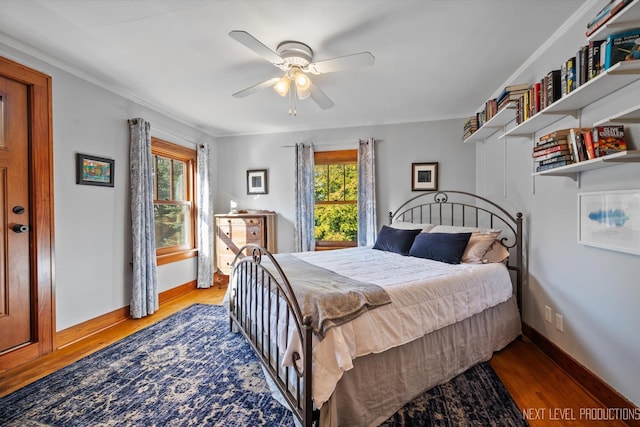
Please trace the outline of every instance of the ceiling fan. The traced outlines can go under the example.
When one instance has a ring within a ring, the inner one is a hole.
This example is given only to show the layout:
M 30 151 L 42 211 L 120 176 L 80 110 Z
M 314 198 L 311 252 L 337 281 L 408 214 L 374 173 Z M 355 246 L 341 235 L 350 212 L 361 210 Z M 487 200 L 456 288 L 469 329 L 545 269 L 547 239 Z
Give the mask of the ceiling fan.
M 264 88 L 272 87 L 280 95 L 284 97 L 288 95 L 293 106 L 289 110 L 289 114 L 296 115 L 295 100 L 302 100 L 310 97 L 323 109 L 332 108 L 335 104 L 311 79 L 308 74 L 319 75 L 354 68 L 364 67 L 374 65 L 375 57 L 370 52 L 363 52 L 321 61 L 313 62 L 313 50 L 307 45 L 297 41 L 284 41 L 279 43 L 275 52 L 266 46 L 246 31 L 235 30 L 230 32 L 229 36 L 276 66 L 285 73 L 249 87 L 232 95 L 237 98 L 242 98 Z

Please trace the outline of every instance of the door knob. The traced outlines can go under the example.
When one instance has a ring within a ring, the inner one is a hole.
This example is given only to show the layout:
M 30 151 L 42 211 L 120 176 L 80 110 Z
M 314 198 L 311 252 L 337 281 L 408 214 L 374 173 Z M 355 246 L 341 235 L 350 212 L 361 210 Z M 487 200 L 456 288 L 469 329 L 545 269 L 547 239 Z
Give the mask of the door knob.
M 15 224 L 12 228 L 12 230 L 16 233 L 23 233 L 29 231 L 29 227 L 27 225 L 21 224 Z

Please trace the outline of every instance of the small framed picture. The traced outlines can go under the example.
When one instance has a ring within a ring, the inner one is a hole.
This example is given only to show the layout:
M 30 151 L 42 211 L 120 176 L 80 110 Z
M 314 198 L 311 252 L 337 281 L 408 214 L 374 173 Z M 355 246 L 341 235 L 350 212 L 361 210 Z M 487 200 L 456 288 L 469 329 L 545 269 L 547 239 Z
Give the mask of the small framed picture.
M 77 153 L 76 156 L 76 184 L 87 185 L 114 187 L 114 160 L 85 154 Z
M 247 194 L 268 194 L 267 179 L 267 169 L 261 169 L 259 170 L 247 170 Z
M 412 191 L 435 191 L 438 187 L 438 162 L 431 162 L 427 163 L 412 163 Z

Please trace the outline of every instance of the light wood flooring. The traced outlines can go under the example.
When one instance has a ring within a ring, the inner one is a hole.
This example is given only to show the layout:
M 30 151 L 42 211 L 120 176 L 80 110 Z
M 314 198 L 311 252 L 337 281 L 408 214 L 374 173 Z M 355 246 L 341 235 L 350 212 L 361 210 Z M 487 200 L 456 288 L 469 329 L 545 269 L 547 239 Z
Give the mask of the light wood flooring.
M 520 408 L 525 411 L 531 427 L 548 426 L 558 427 L 563 426 L 626 426 L 621 421 L 586 421 L 581 418 L 581 408 L 594 408 L 603 406 L 577 383 L 567 375 L 545 355 L 524 338 L 513 342 L 505 349 L 495 354 L 491 360 L 491 364 Z M 0 398 L 44 376 L 156 322 L 194 303 L 220 304 L 225 290 L 217 287 L 207 289 L 195 289 L 184 295 L 163 303 L 158 311 L 148 318 L 124 321 L 110 328 L 36 360 L 25 363 L 15 368 L 0 373 Z

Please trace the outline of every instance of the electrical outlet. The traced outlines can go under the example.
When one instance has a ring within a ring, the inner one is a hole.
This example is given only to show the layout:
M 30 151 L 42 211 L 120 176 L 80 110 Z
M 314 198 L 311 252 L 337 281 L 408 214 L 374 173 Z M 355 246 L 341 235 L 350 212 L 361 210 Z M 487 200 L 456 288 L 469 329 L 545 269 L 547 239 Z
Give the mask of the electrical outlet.
M 545 305 L 545 309 L 544 316 L 546 322 L 551 323 L 552 323 L 552 311 L 551 307 Z
M 564 332 L 563 320 L 563 316 L 561 314 L 557 313 L 556 314 L 556 329 L 561 332 Z

